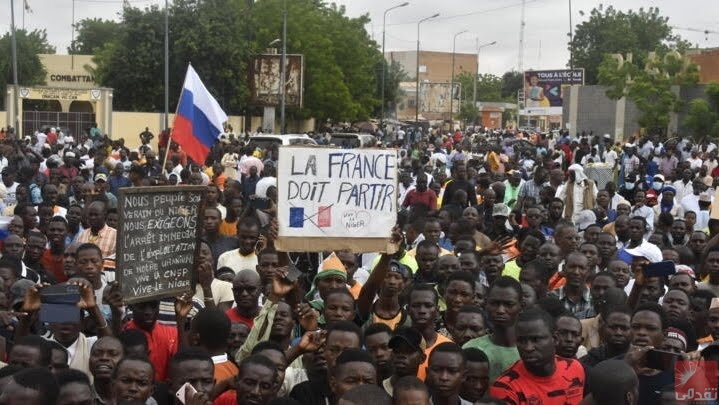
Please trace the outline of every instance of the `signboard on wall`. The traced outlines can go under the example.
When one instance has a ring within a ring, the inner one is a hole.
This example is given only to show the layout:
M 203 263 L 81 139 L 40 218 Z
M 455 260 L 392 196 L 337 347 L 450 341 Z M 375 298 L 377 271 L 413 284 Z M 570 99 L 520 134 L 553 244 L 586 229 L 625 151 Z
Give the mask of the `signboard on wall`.
M 278 54 L 265 54 L 256 56 L 250 65 L 252 78 L 251 85 L 252 103 L 261 106 L 279 106 L 281 97 L 280 93 L 281 81 L 281 70 L 282 56 Z M 303 55 L 289 54 L 285 56 L 287 64 L 285 78 L 285 106 L 300 107 L 303 105 L 303 73 L 304 75 Z
M 42 100 L 87 101 L 95 101 L 100 100 L 102 93 L 102 89 L 76 89 L 47 87 L 20 87 L 18 94 L 21 99 Z
M 584 85 L 584 69 L 564 69 L 560 70 L 524 71 L 524 108 L 520 110 L 520 115 L 562 115 L 563 99 L 563 95 L 565 87 L 573 85 Z
M 281 147 L 279 151 L 278 184 L 278 234 L 277 249 L 283 251 L 322 251 L 348 249 L 357 252 L 384 251 L 397 217 L 397 155 L 395 150 L 345 149 L 306 147 Z
M 448 113 L 450 106 L 450 91 L 451 83 L 420 83 L 420 113 Z M 459 112 L 460 101 L 461 83 L 455 82 L 453 91 L 451 93 L 454 98 L 453 111 L 455 113 Z

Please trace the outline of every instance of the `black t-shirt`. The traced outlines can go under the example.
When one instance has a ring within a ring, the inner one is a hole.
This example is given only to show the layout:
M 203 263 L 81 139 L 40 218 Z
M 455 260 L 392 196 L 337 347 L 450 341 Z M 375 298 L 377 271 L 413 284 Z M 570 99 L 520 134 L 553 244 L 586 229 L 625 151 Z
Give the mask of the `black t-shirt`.
M 333 403 L 330 389 L 327 383 L 323 381 L 321 382 L 305 381 L 295 386 L 290 392 L 289 397 L 295 399 L 303 405 L 326 405 L 329 403 Z

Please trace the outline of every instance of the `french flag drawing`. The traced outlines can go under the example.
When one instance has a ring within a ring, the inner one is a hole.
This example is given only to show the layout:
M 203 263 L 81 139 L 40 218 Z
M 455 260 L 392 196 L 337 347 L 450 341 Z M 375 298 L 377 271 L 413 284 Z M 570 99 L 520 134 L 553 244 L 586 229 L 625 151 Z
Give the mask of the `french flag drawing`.
M 219 137 L 223 131 L 223 125 L 229 118 L 215 99 L 209 92 L 191 65 L 189 63 L 172 130 L 172 140 L 181 145 L 184 151 L 197 163 L 203 164 L 212 146 Z
M 331 206 L 319 206 L 316 213 L 306 217 L 304 207 L 290 207 L 289 220 L 290 227 L 295 228 L 303 228 L 306 221 L 311 223 L 319 228 L 331 227 Z

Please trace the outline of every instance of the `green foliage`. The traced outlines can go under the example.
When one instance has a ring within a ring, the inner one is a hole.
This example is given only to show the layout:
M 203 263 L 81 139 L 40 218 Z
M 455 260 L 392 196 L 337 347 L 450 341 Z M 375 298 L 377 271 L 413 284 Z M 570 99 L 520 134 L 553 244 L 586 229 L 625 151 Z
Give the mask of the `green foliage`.
M 632 61 L 607 55 L 599 67 L 599 83 L 608 86 L 607 96 L 613 99 L 618 99 L 624 96 L 633 101 L 641 113 L 638 122 L 641 127 L 664 133 L 673 112 L 678 112 L 681 107 L 681 101 L 676 93 L 672 90 L 672 86 L 676 86 L 696 84 L 698 80 L 698 67 L 676 51 L 670 51 L 665 53 L 649 53 L 643 62 Z
M 106 20 L 98 18 L 88 18 L 82 20 L 75 24 L 75 28 L 77 33 L 74 43 L 68 49 L 68 54 L 78 54 L 93 55 L 100 51 L 105 45 L 113 42 L 120 34 L 122 29 L 119 23 L 111 20 Z
M 41 85 L 45 83 L 46 72 L 40 61 L 38 54 L 55 54 L 55 48 L 51 46 L 47 40 L 47 35 L 45 30 L 34 30 L 30 32 L 20 29 L 16 30 L 17 54 L 18 78 L 18 84 L 25 86 Z M 0 59 L 0 95 L 0 108 L 4 108 L 5 104 L 6 84 L 13 84 L 13 76 L 11 44 L 11 33 L 7 32 L 0 40 L 0 53 L 5 56 Z
M 644 60 L 651 51 L 657 51 L 663 53 L 671 49 L 676 49 L 682 51 L 688 48 L 689 44 L 673 34 L 667 17 L 660 16 L 659 8 L 651 7 L 647 9 L 641 8 L 637 11 L 629 10 L 625 12 L 611 7 L 600 6 L 589 11 L 589 19 L 576 26 L 572 40 L 569 44 L 569 49 L 573 56 L 573 68 L 585 68 L 585 84 L 590 85 L 599 83 L 599 72 L 598 68 L 604 59 L 605 55 L 618 53 L 624 55 L 628 53 L 632 53 L 636 62 L 643 64 Z
M 404 95 L 399 86 L 400 83 L 409 80 L 409 76 L 403 69 L 400 63 L 393 61 L 389 64 L 386 59 L 380 63 L 378 69 L 381 69 L 381 65 L 381 63 L 385 64 L 385 114 L 396 109 L 396 104 L 401 98 Z M 380 71 L 380 75 L 377 80 L 378 85 L 377 92 L 381 97 L 381 70 Z M 378 117 L 381 113 L 381 108 L 378 107 L 375 112 Z
M 508 99 L 515 100 L 510 102 L 516 102 L 517 94 L 518 91 L 523 88 L 524 84 L 524 80 L 523 73 L 512 70 L 504 73 L 502 77 L 502 82 L 501 97 L 504 99 Z
M 719 84 L 714 82 L 707 85 L 705 92 L 707 99 L 698 98 L 691 101 L 688 106 L 684 125 L 691 130 L 694 138 L 699 141 L 707 136 L 714 137 L 719 136 Z

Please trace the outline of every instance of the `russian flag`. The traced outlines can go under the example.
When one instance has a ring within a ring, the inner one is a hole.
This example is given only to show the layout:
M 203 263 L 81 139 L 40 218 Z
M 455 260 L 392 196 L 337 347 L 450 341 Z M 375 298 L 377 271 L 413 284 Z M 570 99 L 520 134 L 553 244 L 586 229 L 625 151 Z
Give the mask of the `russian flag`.
M 184 151 L 198 164 L 203 164 L 212 146 L 219 137 L 223 131 L 223 124 L 229 119 L 215 99 L 209 92 L 191 65 L 188 65 L 186 76 L 180 98 L 172 130 L 172 140 L 181 145 Z

